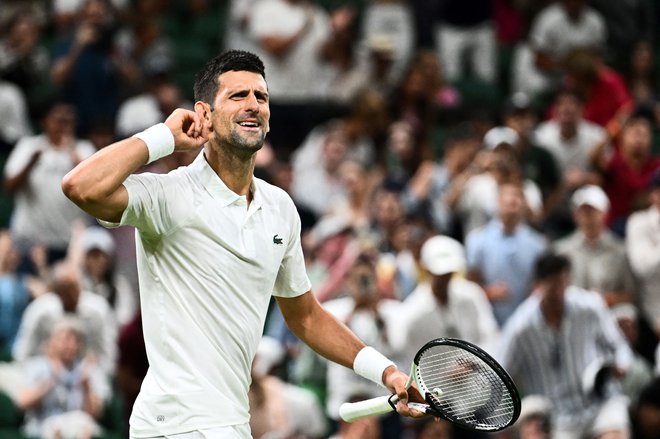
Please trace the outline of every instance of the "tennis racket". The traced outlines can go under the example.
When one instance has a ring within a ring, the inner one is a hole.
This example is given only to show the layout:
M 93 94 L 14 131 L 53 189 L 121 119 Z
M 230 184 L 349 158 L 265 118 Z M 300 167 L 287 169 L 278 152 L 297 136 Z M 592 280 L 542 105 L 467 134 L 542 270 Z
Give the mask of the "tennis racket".
M 489 355 L 478 347 L 466 341 L 448 338 L 440 338 L 428 342 L 417 352 L 411 367 L 410 377 L 406 387 L 410 388 L 414 382 L 427 404 L 409 402 L 408 407 L 434 416 L 443 418 L 466 428 L 479 431 L 499 431 L 513 424 L 520 414 L 520 399 L 516 386 L 505 370 Z M 339 414 L 344 421 L 351 422 L 365 417 L 394 411 L 398 399 L 397 395 L 379 397 L 357 402 L 341 404 Z

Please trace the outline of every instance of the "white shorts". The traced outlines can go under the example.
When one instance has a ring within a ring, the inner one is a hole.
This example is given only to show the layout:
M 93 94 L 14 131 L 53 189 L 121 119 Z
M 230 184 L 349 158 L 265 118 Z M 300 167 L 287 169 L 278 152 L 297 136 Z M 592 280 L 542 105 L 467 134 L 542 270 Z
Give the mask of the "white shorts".
M 242 424 L 233 426 L 219 427 L 207 429 L 197 430 L 189 432 L 163 436 L 154 437 L 148 439 L 252 439 L 249 424 Z M 138 439 L 133 436 L 130 436 L 130 439 Z

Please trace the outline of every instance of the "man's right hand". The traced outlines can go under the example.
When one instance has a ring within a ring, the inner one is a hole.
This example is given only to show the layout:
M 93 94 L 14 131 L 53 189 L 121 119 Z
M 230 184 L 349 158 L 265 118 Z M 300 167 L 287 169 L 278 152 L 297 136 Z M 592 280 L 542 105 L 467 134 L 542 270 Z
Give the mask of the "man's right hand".
M 165 120 L 165 125 L 170 129 L 174 137 L 175 145 L 175 151 L 187 151 L 194 150 L 205 144 L 208 139 L 209 132 L 207 127 L 197 113 L 189 110 L 178 108 Z

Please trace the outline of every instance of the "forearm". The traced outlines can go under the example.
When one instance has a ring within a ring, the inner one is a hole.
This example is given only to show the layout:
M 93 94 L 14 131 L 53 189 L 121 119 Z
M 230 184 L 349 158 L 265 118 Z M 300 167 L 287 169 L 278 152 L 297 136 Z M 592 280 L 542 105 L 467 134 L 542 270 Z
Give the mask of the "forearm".
M 51 390 L 53 386 L 51 381 L 46 381 L 35 387 L 29 388 L 22 391 L 18 396 L 16 403 L 19 408 L 23 410 L 31 409 L 37 406 L 46 395 Z
M 83 48 L 77 45 L 76 44 L 66 56 L 56 61 L 51 71 L 51 78 L 56 85 L 61 85 L 68 79 L 81 53 Z
M 6 178 L 4 182 L 5 189 L 9 194 L 13 194 L 17 190 L 23 186 L 27 181 L 31 172 L 38 160 L 40 154 L 35 154 L 28 163 L 23 170 L 14 176 Z

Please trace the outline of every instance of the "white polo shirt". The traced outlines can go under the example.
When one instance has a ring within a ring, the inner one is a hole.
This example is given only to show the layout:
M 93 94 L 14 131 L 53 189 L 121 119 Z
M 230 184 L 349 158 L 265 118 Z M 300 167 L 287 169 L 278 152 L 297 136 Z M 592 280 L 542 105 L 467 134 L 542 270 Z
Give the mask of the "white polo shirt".
M 300 242 L 300 220 L 291 198 L 282 190 L 254 177 L 252 187 L 253 199 L 248 208 L 246 198 L 231 191 L 210 167 L 201 153 L 193 163 L 164 175 L 148 173 L 130 176 L 123 185 L 128 189 L 129 202 L 119 224 L 136 226 L 137 261 L 145 340 L 150 367 L 134 407 L 130 421 L 132 437 L 145 437 L 175 434 L 200 429 L 248 423 L 249 419 L 248 391 L 251 365 L 262 331 L 271 294 L 286 297 L 298 296 L 310 290 L 311 285 L 306 274 Z

